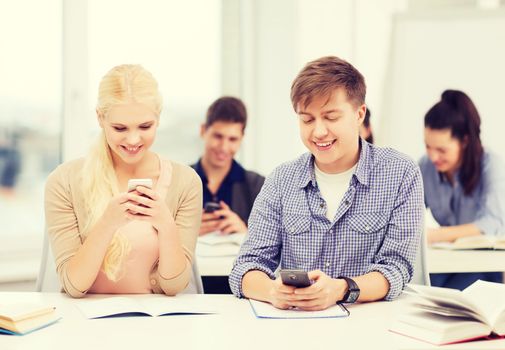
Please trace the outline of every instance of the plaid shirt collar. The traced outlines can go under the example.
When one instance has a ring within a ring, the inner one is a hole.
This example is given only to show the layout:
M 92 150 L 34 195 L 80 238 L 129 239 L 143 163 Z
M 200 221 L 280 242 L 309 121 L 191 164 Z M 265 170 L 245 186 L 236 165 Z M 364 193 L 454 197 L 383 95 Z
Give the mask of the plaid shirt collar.
M 353 180 L 354 178 L 364 186 L 368 186 L 369 182 L 369 178 L 370 170 L 372 163 L 370 148 L 371 146 L 369 143 L 364 141 L 360 138 L 360 153 L 357 165 L 353 175 Z M 299 175 L 299 188 L 305 188 L 310 184 L 314 187 L 316 187 L 316 182 L 314 164 L 315 157 L 311 153 L 306 153 L 304 157 L 300 161 L 304 163 L 303 170 Z

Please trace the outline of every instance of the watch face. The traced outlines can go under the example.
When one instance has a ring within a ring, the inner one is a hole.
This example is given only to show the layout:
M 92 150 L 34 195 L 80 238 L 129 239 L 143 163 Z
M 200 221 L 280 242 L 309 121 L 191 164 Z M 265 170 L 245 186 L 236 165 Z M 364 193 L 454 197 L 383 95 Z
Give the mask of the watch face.
M 346 301 L 346 302 L 350 303 L 354 303 L 358 299 L 360 292 L 359 290 L 350 290 L 350 292 Z
M 360 294 L 360 290 L 358 286 L 355 281 L 350 278 L 344 277 L 338 277 L 345 280 L 348 286 L 348 290 L 344 296 L 343 301 L 345 303 L 352 303 L 356 302 Z

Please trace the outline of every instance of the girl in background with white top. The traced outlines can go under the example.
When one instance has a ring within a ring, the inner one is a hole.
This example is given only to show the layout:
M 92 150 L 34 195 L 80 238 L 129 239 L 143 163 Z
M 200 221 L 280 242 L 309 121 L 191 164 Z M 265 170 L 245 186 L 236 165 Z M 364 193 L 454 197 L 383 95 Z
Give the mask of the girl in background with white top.
M 154 141 L 162 107 L 162 100 L 157 83 L 151 74 L 139 65 L 122 65 L 113 68 L 104 76 L 100 84 L 96 111 L 99 124 L 102 130 L 97 143 L 86 158 L 74 160 L 60 165 L 49 177 L 46 185 L 45 202 L 46 222 L 59 277 L 64 290 L 73 297 L 81 297 L 87 293 L 164 293 L 173 296 L 186 288 L 191 276 L 191 266 L 201 218 L 202 187 L 200 178 L 190 167 L 160 158 L 157 154 L 149 150 Z M 135 191 L 127 193 L 127 182 L 133 178 L 148 178 L 153 180 L 153 189 L 138 185 Z

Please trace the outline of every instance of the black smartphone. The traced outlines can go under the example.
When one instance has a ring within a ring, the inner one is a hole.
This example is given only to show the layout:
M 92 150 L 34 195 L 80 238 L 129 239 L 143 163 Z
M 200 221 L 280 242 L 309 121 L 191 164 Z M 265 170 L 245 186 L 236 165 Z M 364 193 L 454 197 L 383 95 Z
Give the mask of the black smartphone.
M 307 272 L 303 270 L 291 269 L 280 269 L 280 274 L 283 284 L 293 286 L 298 288 L 309 287 L 312 283 L 308 276 Z
M 207 213 L 212 213 L 217 210 L 221 209 L 221 207 L 219 203 L 213 202 L 206 202 L 204 206 L 204 212 Z

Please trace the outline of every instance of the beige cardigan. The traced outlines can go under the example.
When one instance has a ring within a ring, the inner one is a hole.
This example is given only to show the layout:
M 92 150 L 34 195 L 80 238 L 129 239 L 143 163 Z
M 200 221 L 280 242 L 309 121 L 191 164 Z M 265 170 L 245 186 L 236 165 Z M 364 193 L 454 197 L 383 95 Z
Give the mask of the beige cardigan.
M 67 275 L 68 260 L 74 256 L 86 238 L 82 233 L 87 219 L 83 195 L 80 189 L 79 176 L 84 163 L 83 158 L 67 162 L 57 167 L 48 177 L 45 190 L 45 209 L 46 223 L 59 278 L 64 290 L 73 297 L 81 297 L 87 292 L 76 289 L 71 283 Z M 153 293 L 173 295 L 181 291 L 188 285 L 191 275 L 191 266 L 201 221 L 202 203 L 202 184 L 200 178 L 193 169 L 188 166 L 169 161 L 171 165 L 172 171 L 171 182 L 167 190 L 166 203 L 174 217 L 180 239 L 187 261 L 185 270 L 180 274 L 168 280 L 162 278 L 158 272 L 158 264 L 154 265 L 149 279 L 157 281 L 152 289 Z

